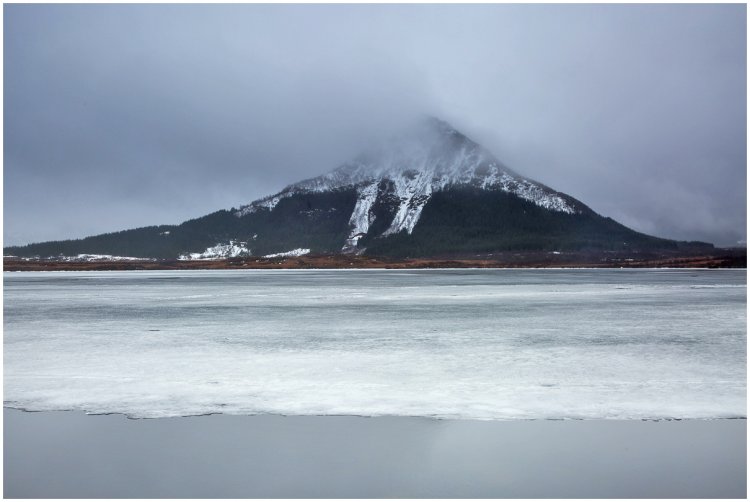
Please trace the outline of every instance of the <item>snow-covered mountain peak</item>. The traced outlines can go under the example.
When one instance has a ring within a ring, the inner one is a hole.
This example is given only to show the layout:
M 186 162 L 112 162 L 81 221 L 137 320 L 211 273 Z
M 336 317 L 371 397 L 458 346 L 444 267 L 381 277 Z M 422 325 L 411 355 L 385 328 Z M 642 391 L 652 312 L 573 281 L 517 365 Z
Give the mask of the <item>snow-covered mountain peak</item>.
M 426 119 L 368 150 L 350 162 L 344 164 L 333 171 L 334 178 L 348 178 L 356 182 L 371 178 L 396 177 L 403 176 L 412 177 L 414 172 L 423 172 L 435 178 L 450 176 L 452 180 L 458 181 L 474 177 L 476 168 L 482 165 L 494 164 L 509 172 L 507 168 L 503 166 L 487 151 L 479 145 L 438 119 Z
M 321 192 L 351 188 L 357 188 L 358 200 L 350 220 L 351 234 L 344 248 L 354 250 L 359 238 L 366 233 L 374 218 L 371 209 L 377 199 L 385 195 L 399 204 L 392 222 L 383 236 L 404 231 L 411 233 L 418 221 L 423 208 L 435 192 L 458 186 L 467 186 L 487 190 L 499 190 L 510 193 L 550 210 L 572 214 L 580 211 L 571 199 L 539 183 L 519 175 L 498 161 L 490 152 L 443 121 L 429 117 L 363 153 L 354 159 L 325 174 L 290 185 L 277 194 L 264 198 L 242 207 L 235 213 L 239 217 L 261 210 L 272 210 L 283 199 L 299 193 Z

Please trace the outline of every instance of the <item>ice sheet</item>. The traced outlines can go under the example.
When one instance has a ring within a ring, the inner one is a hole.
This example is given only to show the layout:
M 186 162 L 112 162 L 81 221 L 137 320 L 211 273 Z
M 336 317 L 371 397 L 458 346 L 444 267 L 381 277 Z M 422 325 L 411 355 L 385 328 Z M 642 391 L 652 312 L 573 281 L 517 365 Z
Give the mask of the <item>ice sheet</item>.
M 35 410 L 78 409 L 94 413 L 122 412 L 137 418 L 216 413 L 403 415 L 485 419 L 630 418 L 634 419 L 739 417 L 746 415 L 746 271 L 721 270 L 602 270 L 256 271 L 168 271 L 4 273 L 4 347 L 5 405 Z

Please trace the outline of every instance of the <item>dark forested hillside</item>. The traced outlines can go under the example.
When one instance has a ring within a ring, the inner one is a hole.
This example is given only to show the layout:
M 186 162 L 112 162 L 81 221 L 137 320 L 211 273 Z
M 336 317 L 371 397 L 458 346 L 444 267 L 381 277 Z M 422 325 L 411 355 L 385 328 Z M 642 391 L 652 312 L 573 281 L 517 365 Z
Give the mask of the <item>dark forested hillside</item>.
M 223 210 L 176 225 L 166 225 L 147 227 L 99 235 L 82 239 L 46 242 L 17 247 L 4 248 L 4 255 L 29 256 L 73 256 L 79 254 L 103 254 L 119 256 L 162 258 L 175 258 L 183 254 L 202 251 L 219 243 L 234 241 L 245 242 L 254 254 L 260 255 L 298 248 L 308 248 L 315 252 L 329 252 L 340 249 L 348 230 L 348 223 L 355 201 L 355 189 L 328 192 L 301 194 L 281 200 L 273 211 L 262 209 L 238 218 L 233 211 Z
M 675 250 L 680 246 L 713 247 L 704 243 L 684 243 L 650 236 L 636 232 L 608 218 L 600 216 L 587 208 L 579 214 L 569 214 L 549 211 L 513 195 L 502 192 L 492 192 L 468 187 L 448 190 L 434 194 L 423 210 L 420 220 L 411 235 L 404 232 L 386 237 L 370 234 L 362 241 L 368 254 L 395 257 L 408 257 L 468 254 L 515 250 L 577 251 L 584 250 Z
M 587 208 L 580 213 L 572 214 L 549 211 L 512 194 L 466 187 L 450 189 L 432 195 L 412 233 L 402 232 L 386 236 L 381 235 L 394 214 L 396 201 L 383 200 L 372 207 L 376 222 L 359 244 L 369 256 L 410 257 L 457 256 L 515 250 L 570 251 L 593 250 L 625 251 L 676 250 L 681 247 L 712 248 L 709 244 L 679 242 L 638 233 Z M 352 189 L 331 192 L 300 194 L 281 200 L 273 211 L 262 209 L 239 218 L 233 211 L 222 210 L 178 225 L 162 225 L 99 235 L 78 240 L 58 241 L 6 248 L 4 253 L 20 256 L 39 256 L 76 255 L 81 253 L 160 258 L 172 258 L 191 252 L 199 252 L 218 243 L 245 242 L 256 256 L 299 248 L 308 248 L 314 253 L 335 253 L 340 251 L 349 231 L 349 218 L 356 201 L 356 191 Z

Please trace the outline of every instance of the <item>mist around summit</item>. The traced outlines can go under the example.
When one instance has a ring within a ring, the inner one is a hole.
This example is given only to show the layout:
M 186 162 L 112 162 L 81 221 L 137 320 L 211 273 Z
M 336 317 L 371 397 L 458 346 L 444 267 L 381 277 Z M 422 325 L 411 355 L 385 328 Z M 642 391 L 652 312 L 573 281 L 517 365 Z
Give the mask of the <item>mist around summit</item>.
M 157 224 L 175 224 L 224 208 L 236 207 L 278 192 L 286 186 L 324 173 L 423 114 L 438 116 L 484 147 L 512 170 L 585 202 L 592 209 L 641 232 L 681 240 L 700 240 L 726 246 L 746 239 L 746 35 L 745 5 L 13 5 L 5 6 L 4 186 L 5 245 L 74 238 Z

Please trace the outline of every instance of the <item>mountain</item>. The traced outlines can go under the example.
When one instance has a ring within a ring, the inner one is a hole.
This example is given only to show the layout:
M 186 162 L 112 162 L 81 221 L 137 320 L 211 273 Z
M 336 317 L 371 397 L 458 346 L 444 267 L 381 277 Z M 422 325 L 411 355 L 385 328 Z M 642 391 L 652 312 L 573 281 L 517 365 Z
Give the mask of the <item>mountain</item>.
M 576 199 L 516 173 L 496 159 L 490 152 L 441 120 L 430 118 L 325 174 L 290 185 L 280 192 L 235 209 L 223 210 L 176 225 L 153 226 L 73 240 L 48 242 L 5 248 L 5 255 L 40 256 L 110 255 L 136 257 L 196 259 L 251 256 L 296 256 L 307 253 L 350 253 L 397 257 L 459 256 L 513 250 L 598 250 L 631 251 L 675 250 L 687 247 L 713 248 L 710 244 L 679 242 L 645 235 L 600 215 Z

